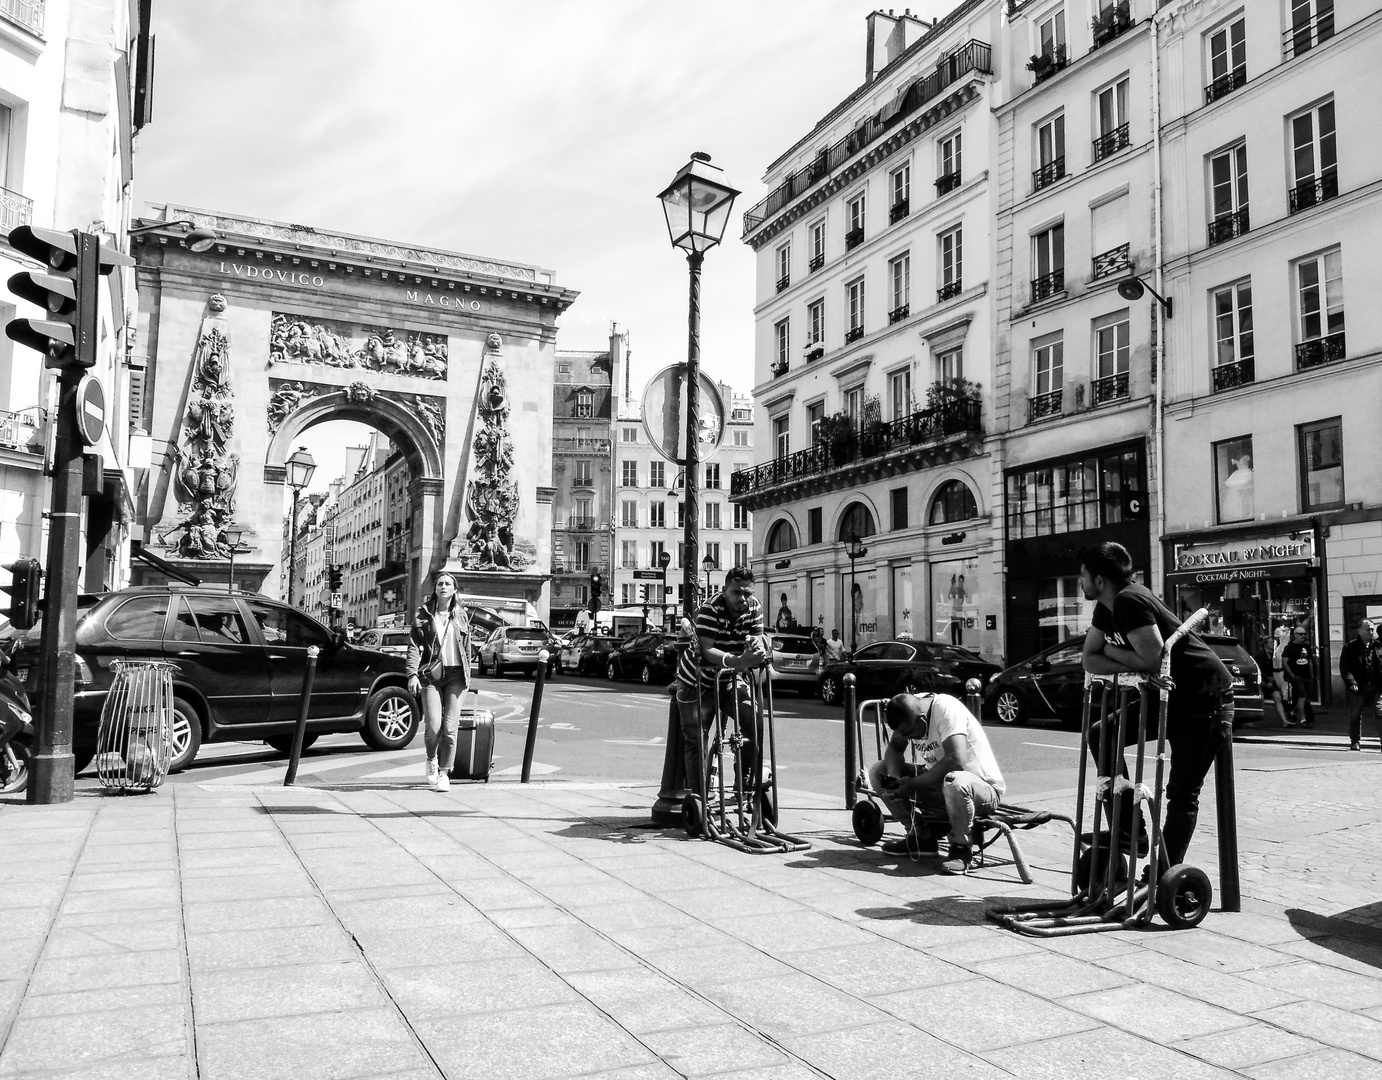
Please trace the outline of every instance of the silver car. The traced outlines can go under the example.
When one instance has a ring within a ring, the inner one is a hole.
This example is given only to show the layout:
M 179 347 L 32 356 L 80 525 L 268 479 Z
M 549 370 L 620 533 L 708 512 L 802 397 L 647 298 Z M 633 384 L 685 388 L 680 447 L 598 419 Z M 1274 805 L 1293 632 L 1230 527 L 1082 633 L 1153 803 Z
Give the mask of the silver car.
M 364 632 L 359 639 L 359 645 L 394 655 L 406 656 L 410 641 L 410 633 L 409 629 L 387 628 L 373 628 Z
M 774 684 L 779 689 L 789 688 L 814 695 L 822 658 L 811 636 L 803 634 L 769 632 L 772 651 L 771 662 Z
M 477 665 L 477 674 L 482 675 L 492 672 L 497 677 L 516 670 L 534 673 L 541 663 L 540 654 L 547 645 L 548 637 L 547 631 L 540 627 L 520 627 L 505 626 L 495 629 L 479 647 Z

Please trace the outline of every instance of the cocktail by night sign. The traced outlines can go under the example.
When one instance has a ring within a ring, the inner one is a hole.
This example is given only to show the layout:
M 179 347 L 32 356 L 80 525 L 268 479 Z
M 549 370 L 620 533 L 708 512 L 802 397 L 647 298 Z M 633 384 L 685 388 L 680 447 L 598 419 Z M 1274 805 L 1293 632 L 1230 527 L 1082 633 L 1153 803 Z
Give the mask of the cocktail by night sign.
M 230 276 L 272 284 L 294 285 L 320 289 L 325 287 L 325 276 L 274 267 L 221 261 L 219 265 L 220 272 Z M 420 290 L 404 288 L 405 298 L 409 302 L 424 306 L 475 313 L 480 313 L 483 309 L 481 301 L 442 293 L 435 294 Z

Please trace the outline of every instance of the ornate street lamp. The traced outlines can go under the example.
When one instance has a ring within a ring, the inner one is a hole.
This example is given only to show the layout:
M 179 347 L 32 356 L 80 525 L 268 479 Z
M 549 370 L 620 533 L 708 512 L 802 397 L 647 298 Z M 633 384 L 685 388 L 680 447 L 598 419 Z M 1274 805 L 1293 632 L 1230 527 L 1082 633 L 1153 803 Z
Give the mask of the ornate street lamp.
M 231 525 L 222 530 L 229 553 L 228 591 L 234 593 L 234 557 L 241 550 L 244 529 L 236 525 Z M 248 546 L 243 550 L 249 550 Z
M 701 560 L 701 565 L 706 575 L 706 580 L 705 595 L 707 602 L 711 597 L 711 571 L 716 568 L 716 561 L 708 554 Z
M 857 650 L 858 611 L 855 607 L 854 600 L 856 581 L 856 561 L 867 554 L 867 549 L 856 534 L 851 533 L 847 540 L 846 553 L 850 560 L 851 568 L 850 606 L 851 612 L 851 655 Z
M 298 531 L 298 508 L 301 492 L 310 482 L 316 467 L 315 461 L 305 446 L 300 448 L 286 460 L 286 480 L 293 492 L 288 573 L 288 588 L 287 603 L 291 606 L 293 602 L 295 565 L 296 561 L 296 543 Z
M 182 226 L 188 229 L 184 237 L 190 250 L 198 253 L 208 251 L 219 239 L 218 234 L 210 230 L 196 225 L 194 221 L 185 218 L 171 221 L 159 221 L 130 227 L 127 234 L 132 237 L 177 226 Z

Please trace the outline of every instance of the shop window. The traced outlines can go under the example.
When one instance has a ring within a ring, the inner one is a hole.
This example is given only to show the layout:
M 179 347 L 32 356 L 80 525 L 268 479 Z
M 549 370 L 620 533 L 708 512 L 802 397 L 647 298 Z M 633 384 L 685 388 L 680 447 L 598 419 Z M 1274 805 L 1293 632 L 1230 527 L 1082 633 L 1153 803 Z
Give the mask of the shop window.
M 1008 539 L 1065 534 L 1146 517 L 1146 506 L 1142 451 L 1138 447 L 1098 455 L 1072 459 L 1007 474 L 1005 502 Z
M 1301 512 L 1309 512 L 1342 506 L 1344 501 L 1342 458 L 1342 430 L 1341 419 L 1337 417 L 1329 420 L 1303 425 L 1298 428 L 1301 496 Z
M 768 533 L 767 542 L 767 554 L 775 554 L 794 550 L 797 546 L 797 537 L 796 532 L 791 522 L 784 520 L 774 524 Z
M 1215 443 L 1213 448 L 1216 500 L 1216 520 L 1221 523 L 1251 520 L 1255 514 L 1252 437 L 1247 436 Z
M 1083 635 L 1092 623 L 1093 603 L 1085 600 L 1076 574 L 1041 580 L 1038 586 L 1038 644 L 1044 648 L 1078 636 L 1080 640 L 1069 646 L 1072 655 L 1067 657 L 1064 650 L 1048 658 L 1052 665 L 1067 662 L 1078 662 L 1083 648 Z
M 977 504 L 968 486 L 959 480 L 952 480 L 943 485 L 933 499 L 928 521 L 930 525 L 937 525 L 968 520 L 978 516 Z

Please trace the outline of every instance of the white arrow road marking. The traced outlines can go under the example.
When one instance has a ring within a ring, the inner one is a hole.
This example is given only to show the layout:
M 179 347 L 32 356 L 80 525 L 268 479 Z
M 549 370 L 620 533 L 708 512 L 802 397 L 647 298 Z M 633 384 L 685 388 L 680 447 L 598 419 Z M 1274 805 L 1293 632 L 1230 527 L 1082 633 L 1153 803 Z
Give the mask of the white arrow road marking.
M 1079 753 L 1080 746 L 1069 746 L 1057 744 L 1050 744 L 1034 742 L 1024 742 L 1022 745 L 1047 748 L 1059 749 L 1073 751 Z
M 661 747 L 665 745 L 665 739 L 659 736 L 648 740 L 610 739 L 601 740 L 607 744 L 646 747 Z
M 558 722 L 545 725 L 548 728 L 554 730 L 565 730 L 576 731 L 580 730 L 570 723 L 562 722 Z

